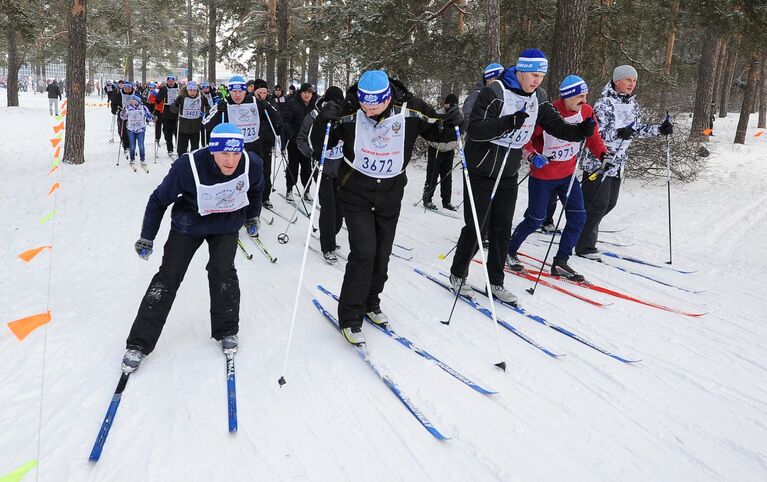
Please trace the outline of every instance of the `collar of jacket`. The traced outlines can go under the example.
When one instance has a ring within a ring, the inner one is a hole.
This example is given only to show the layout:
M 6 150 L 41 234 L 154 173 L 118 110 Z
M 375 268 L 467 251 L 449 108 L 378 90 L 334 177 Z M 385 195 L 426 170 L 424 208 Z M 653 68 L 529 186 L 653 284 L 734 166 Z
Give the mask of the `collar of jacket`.
M 516 68 L 517 67 L 513 66 L 508 68 L 503 72 L 499 78 L 506 88 L 510 90 L 519 95 L 528 97 L 533 95 L 536 92 L 529 93 L 524 91 L 518 81 L 516 77 Z
M 624 103 L 628 103 L 634 98 L 635 94 L 622 94 L 617 92 L 614 87 L 612 81 L 608 81 L 601 93 L 601 97 L 611 97 L 619 100 Z

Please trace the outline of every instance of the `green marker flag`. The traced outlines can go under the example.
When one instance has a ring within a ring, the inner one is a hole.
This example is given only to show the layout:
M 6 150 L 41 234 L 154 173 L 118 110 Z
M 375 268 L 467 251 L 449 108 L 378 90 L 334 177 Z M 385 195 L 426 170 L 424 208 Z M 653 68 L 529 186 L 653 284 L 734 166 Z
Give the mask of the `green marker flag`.
M 40 224 L 45 224 L 53 218 L 54 218 L 57 212 L 55 209 L 43 216 L 40 220 Z
M 38 462 L 36 460 L 32 460 L 23 465 L 0 477 L 0 482 L 20 482 L 25 475 L 30 471 L 37 466 Z

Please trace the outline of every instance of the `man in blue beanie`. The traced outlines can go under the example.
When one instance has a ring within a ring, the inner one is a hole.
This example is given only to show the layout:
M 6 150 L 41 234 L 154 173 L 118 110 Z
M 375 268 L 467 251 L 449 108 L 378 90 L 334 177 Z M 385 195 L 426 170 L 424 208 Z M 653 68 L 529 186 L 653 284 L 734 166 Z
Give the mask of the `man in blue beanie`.
M 489 242 L 487 268 L 493 296 L 506 303 L 517 304 L 516 296 L 504 288 L 504 269 L 517 193 L 517 183 L 523 147 L 530 139 L 536 125 L 555 137 L 569 141 L 578 142 L 594 133 L 594 122 L 588 118 L 577 124 L 568 124 L 560 116 L 539 88 L 548 69 L 548 62 L 543 52 L 536 49 L 527 49 L 521 53 L 516 65 L 505 69 L 501 76 L 481 91 L 473 108 L 466 140 L 465 153 L 478 221 L 483 237 L 487 235 Z M 480 245 L 476 237 L 472 209 L 464 209 L 465 225 L 461 231 L 451 268 L 450 280 L 454 291 L 470 298 L 474 292 L 466 283 L 470 262 Z M 464 204 L 469 207 L 468 190 L 464 189 Z M 497 179 L 499 183 L 496 192 L 491 195 Z
M 491 63 L 486 66 L 483 71 L 483 78 L 471 92 L 467 96 L 463 104 L 462 111 L 465 117 L 462 126 L 462 132 L 467 132 L 470 119 L 470 114 L 481 90 L 503 73 L 504 68 L 501 64 L 495 63 Z
M 138 369 L 143 358 L 154 350 L 181 283 L 194 254 L 204 241 L 208 244 L 210 258 L 207 265 L 211 305 L 211 336 L 220 342 L 223 352 L 230 356 L 237 350 L 238 344 L 240 290 L 237 273 L 234 264 L 239 230 L 245 225 L 249 235 L 257 236 L 263 186 L 262 161 L 255 153 L 244 151 L 244 136 L 236 124 L 224 123 L 213 128 L 207 147 L 181 156 L 171 167 L 163 181 L 151 195 L 145 211 L 140 239 L 135 243 L 136 253 L 145 260 L 153 253 L 153 243 L 166 210 L 173 203 L 170 234 L 165 244 L 161 266 L 147 289 L 126 342 L 127 350 L 122 363 L 123 372 L 130 373 Z

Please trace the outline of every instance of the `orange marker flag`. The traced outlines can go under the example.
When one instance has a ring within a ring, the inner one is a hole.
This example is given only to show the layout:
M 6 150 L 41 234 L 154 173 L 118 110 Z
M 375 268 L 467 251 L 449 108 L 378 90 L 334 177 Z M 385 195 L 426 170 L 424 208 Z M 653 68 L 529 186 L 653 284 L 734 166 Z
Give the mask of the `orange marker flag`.
M 65 107 L 66 107 L 68 100 L 69 99 L 64 99 L 62 103 L 62 108 Z
M 707 136 L 710 136 L 713 132 L 713 130 L 711 129 L 705 129 L 704 131 L 703 129 L 703 134 Z
M 58 158 L 61 152 L 61 150 L 62 146 L 60 144 L 56 149 L 54 153 L 54 158 Z
M 64 122 L 63 120 L 60 124 L 53 126 L 54 133 L 58 133 L 60 131 L 64 129 Z
M 58 163 L 50 169 L 48 173 L 48 175 L 50 175 L 54 172 L 59 168 Z
M 754 134 L 754 137 L 759 137 L 765 132 L 763 131 L 759 131 Z
M 55 182 L 51 187 L 48 193 L 48 195 L 50 195 L 58 189 L 60 188 L 60 184 L 59 182 Z
M 31 261 L 34 257 L 44 250 L 47 249 L 52 249 L 52 245 L 46 245 L 30 249 L 23 252 L 18 255 L 18 257 L 27 263 Z
M 17 338 L 21 341 L 33 331 L 37 328 L 47 323 L 51 320 L 51 312 L 47 311 L 46 313 L 42 313 L 23 318 L 7 323 L 8 326 Z
M 52 146 L 53 147 L 55 148 L 62 140 L 61 138 L 52 138 L 54 139 L 50 139 Z

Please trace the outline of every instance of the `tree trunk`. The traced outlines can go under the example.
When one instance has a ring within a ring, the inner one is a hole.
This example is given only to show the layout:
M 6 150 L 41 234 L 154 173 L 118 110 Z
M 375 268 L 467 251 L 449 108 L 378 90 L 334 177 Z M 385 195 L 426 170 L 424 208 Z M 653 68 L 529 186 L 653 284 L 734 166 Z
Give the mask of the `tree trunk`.
M 7 82 L 7 107 L 19 106 L 18 89 L 18 74 L 21 64 L 21 60 L 18 56 L 17 33 L 13 21 L 9 15 L 9 20 L 7 28 L 8 67 Z M 33 88 L 37 89 L 36 84 Z
M 147 56 L 145 48 L 141 48 L 141 69 L 142 83 L 146 85 L 147 79 Z
M 673 52 L 674 46 L 680 7 L 680 0 L 675 0 L 672 6 L 672 18 L 667 41 L 665 61 L 664 64 L 664 84 L 662 88 L 661 103 L 660 102 L 661 111 L 668 110 L 667 102 L 668 100 L 668 90 L 670 89 L 671 81 L 670 76 L 673 57 Z
M 582 54 L 586 31 L 588 7 L 591 0 L 557 0 L 557 6 L 552 53 L 549 64 L 547 90 L 551 99 L 557 95 L 559 84 L 566 75 L 579 72 L 579 62 Z
M 277 78 L 278 82 L 287 90 L 288 80 L 287 46 L 289 23 L 289 0 L 278 0 L 276 15 L 277 25 Z
M 729 47 L 728 58 L 726 66 L 726 72 L 723 76 L 721 93 L 720 95 L 719 118 L 725 118 L 727 115 L 728 106 L 730 99 L 731 88 L 733 80 L 735 67 L 737 62 L 738 51 L 741 39 L 741 35 L 737 33 L 729 43 L 730 49 Z
M 192 6 L 192 0 L 187 0 L 186 10 L 187 30 L 187 79 L 192 81 L 193 77 L 194 54 L 193 33 Z
M 307 82 L 312 83 L 316 88 L 319 78 L 319 52 L 317 47 L 311 47 L 308 56 L 308 64 L 307 73 L 308 77 Z
M 126 51 L 127 53 L 125 69 L 126 79 L 132 82 L 136 79 L 134 78 L 133 55 L 132 29 L 133 21 L 133 14 L 131 0 L 126 0 L 124 6 L 126 18 L 128 23 L 128 27 L 126 35 L 127 43 Z
M 265 79 L 270 88 L 275 85 L 275 63 L 276 53 L 275 46 L 276 24 L 276 0 L 268 0 L 267 19 L 266 49 L 267 57 L 266 67 L 267 71 Z
M 765 67 L 767 64 L 767 53 L 763 53 L 762 56 L 760 66 L 760 76 L 762 80 L 759 85 L 759 105 L 758 128 L 763 129 L 767 127 L 767 99 L 765 96 L 765 75 Z
M 708 32 L 703 39 L 698 71 L 698 77 L 692 123 L 690 133 L 690 138 L 704 138 L 703 131 L 709 128 L 709 117 L 712 107 L 710 103 L 713 93 L 715 70 L 719 48 L 721 42 L 712 32 Z
M 485 58 L 487 62 L 500 62 L 501 58 L 500 47 L 500 13 L 499 0 L 485 0 L 486 22 L 486 33 Z
M 86 0 L 70 0 L 69 4 L 68 35 L 68 51 L 66 75 L 67 99 L 68 98 L 63 161 L 70 164 L 84 164 L 85 122 L 85 69 L 87 33 L 86 28 Z
M 751 114 L 757 113 L 759 108 L 760 93 L 763 88 L 762 86 L 764 81 L 763 76 L 764 68 L 763 63 L 761 60 L 761 54 L 760 56 L 760 67 L 756 74 L 757 75 L 755 89 L 751 106 Z
M 214 87 L 217 83 L 216 76 L 216 61 L 217 57 L 216 48 L 216 37 L 217 15 L 217 11 L 216 0 L 208 0 L 208 80 Z
M 712 97 L 712 112 L 716 110 L 716 106 L 718 102 L 721 89 L 721 83 L 729 46 L 726 37 L 723 36 L 721 39 L 719 55 L 718 56 L 715 75 L 714 91 Z
M 751 54 L 750 68 L 747 82 L 744 94 L 739 120 L 736 131 L 734 143 L 740 144 L 744 144 L 750 116 L 750 107 L 756 91 L 756 81 L 758 73 L 760 60 L 760 55 L 756 51 Z

